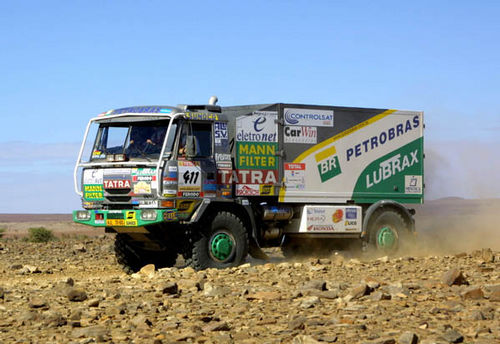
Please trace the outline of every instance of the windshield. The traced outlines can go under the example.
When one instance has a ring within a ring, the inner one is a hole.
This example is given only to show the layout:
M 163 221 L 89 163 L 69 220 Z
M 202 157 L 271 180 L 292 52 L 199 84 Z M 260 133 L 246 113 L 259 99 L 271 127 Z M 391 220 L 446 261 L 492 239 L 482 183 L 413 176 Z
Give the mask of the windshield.
M 144 159 L 150 161 L 158 159 L 164 142 L 169 122 L 167 119 L 162 121 L 151 121 L 118 123 L 102 123 L 99 128 L 91 155 L 91 160 L 94 161 L 101 159 L 105 159 L 112 154 L 124 154 L 128 160 L 140 160 Z M 167 141 L 165 153 L 168 157 L 171 153 L 177 125 L 174 123 L 171 130 L 171 134 Z

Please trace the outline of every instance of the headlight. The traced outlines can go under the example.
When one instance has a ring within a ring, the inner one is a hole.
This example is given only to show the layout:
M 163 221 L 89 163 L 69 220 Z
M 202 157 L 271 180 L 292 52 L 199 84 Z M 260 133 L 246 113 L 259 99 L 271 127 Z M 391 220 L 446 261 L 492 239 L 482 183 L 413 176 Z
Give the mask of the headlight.
M 90 212 L 86 211 L 77 211 L 76 213 L 76 217 L 78 220 L 82 220 L 85 221 L 90 220 L 91 217 Z
M 156 220 L 157 216 L 157 214 L 155 210 L 150 209 L 148 210 L 142 210 L 141 213 L 141 218 L 142 220 L 151 221 Z

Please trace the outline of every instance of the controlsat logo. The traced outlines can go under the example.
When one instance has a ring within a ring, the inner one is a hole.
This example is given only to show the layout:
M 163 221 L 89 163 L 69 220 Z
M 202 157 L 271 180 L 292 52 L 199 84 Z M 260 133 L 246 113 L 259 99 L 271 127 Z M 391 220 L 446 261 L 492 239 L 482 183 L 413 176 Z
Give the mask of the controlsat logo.
M 253 122 L 254 124 L 254 130 L 257 132 L 261 132 L 263 130 L 264 126 L 260 126 L 263 125 L 266 121 L 266 117 L 259 117 Z
M 284 112 L 285 125 L 290 125 L 311 126 L 318 127 L 334 127 L 334 110 L 312 109 L 286 108 L 285 107 Z
M 286 110 L 284 115 L 285 117 L 285 121 L 288 123 L 293 125 L 298 123 L 299 121 L 293 117 L 294 113 L 294 112 L 290 110 Z

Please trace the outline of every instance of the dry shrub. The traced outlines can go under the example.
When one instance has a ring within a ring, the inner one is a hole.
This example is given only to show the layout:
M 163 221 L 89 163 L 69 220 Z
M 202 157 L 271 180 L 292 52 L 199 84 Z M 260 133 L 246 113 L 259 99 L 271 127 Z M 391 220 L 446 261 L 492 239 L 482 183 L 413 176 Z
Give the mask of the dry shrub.
M 52 232 L 52 231 L 43 227 L 38 227 L 34 228 L 30 228 L 28 229 L 29 233 L 28 239 L 30 242 L 41 243 L 47 243 L 47 242 L 55 240 L 56 238 Z

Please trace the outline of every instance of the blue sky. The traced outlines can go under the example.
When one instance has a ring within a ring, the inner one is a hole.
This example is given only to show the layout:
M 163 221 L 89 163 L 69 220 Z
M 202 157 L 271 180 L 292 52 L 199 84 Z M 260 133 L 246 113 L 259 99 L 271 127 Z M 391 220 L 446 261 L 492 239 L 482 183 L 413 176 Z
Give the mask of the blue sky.
M 426 180 L 428 197 L 500 197 L 500 168 L 498 148 L 500 143 L 500 2 L 432 1 L 407 2 L 397 1 L 213 1 L 1 1 L 0 6 L 0 97 L 2 125 L 0 131 L 0 187 L 4 192 L 0 204 L 0 212 L 67 212 L 80 207 L 79 199 L 73 191 L 72 169 L 84 128 L 89 118 L 106 110 L 133 105 L 175 105 L 181 103 L 205 103 L 211 95 L 218 95 L 221 105 L 284 102 L 423 110 L 425 114 L 427 159 Z

